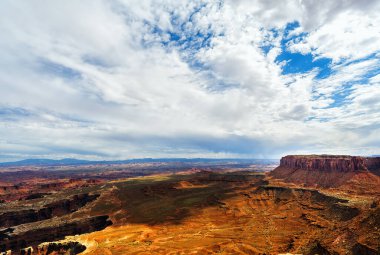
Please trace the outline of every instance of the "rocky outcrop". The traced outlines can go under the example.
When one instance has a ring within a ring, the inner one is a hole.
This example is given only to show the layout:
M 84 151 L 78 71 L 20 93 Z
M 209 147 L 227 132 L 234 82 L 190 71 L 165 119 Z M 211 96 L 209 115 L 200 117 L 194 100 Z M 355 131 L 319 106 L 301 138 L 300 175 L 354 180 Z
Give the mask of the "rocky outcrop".
M 37 254 L 39 255 L 58 254 L 66 254 L 75 255 L 80 253 L 86 250 L 86 246 L 83 245 L 78 242 L 68 241 L 66 242 L 52 242 L 40 244 L 37 248 Z
M 255 196 L 259 195 L 264 198 L 265 197 L 269 198 L 278 204 L 281 203 L 287 203 L 290 201 L 298 201 L 305 206 L 308 205 L 314 206 L 313 209 L 319 211 L 320 216 L 326 219 L 332 219 L 336 221 L 347 221 L 359 215 L 360 211 L 358 208 L 347 205 L 347 200 L 342 199 L 335 197 L 326 195 L 316 190 L 305 189 L 297 188 L 279 187 L 273 186 L 260 186 L 254 193 Z
M 282 157 L 280 162 L 280 166 L 285 167 L 296 169 L 311 170 L 329 171 L 348 172 L 364 172 L 368 171 L 366 164 L 366 159 L 362 157 L 352 156 L 346 156 L 324 155 L 309 155 L 305 156 L 293 155 Z
M 51 254 L 76 254 L 86 249 L 83 245 L 71 243 L 51 243 L 37 247 L 40 243 L 60 240 L 69 235 L 76 235 L 101 230 L 112 224 L 107 215 L 81 218 L 76 218 L 67 217 L 65 216 L 77 211 L 89 203 L 97 199 L 100 194 L 85 193 L 73 195 L 66 199 L 62 199 L 62 196 L 54 197 L 50 197 L 45 200 L 20 205 L 21 201 L 17 204 L 11 202 L 1 209 L 0 218 L 0 254 L 10 250 L 14 254 L 28 254 L 32 255 Z
M 269 175 L 275 179 L 279 179 L 285 182 L 307 186 L 329 188 L 340 188 L 348 190 L 352 190 L 357 193 L 380 192 L 380 177 L 374 174 L 374 172 L 379 165 L 379 158 L 368 158 L 356 156 L 324 155 L 290 155 L 282 158 L 280 162 L 280 166 L 273 170 Z
M 95 200 L 99 195 L 95 194 L 80 194 L 74 196 L 69 199 L 62 200 L 51 203 L 46 205 L 41 208 L 37 209 L 31 209 L 11 211 L 5 212 L 0 215 L 0 228 L 9 227 L 31 222 L 34 222 L 48 219 L 54 217 L 58 217 L 66 214 L 71 213 L 76 211 L 90 202 Z
M 365 165 L 367 166 L 368 170 L 379 176 L 380 176 L 380 157 L 369 157 L 365 159 Z
M 113 223 L 108 218 L 108 216 L 96 216 L 94 217 L 84 218 L 79 220 L 63 221 L 57 223 L 53 225 L 50 224 L 46 226 L 42 225 L 28 227 L 24 226 L 9 229 L 8 232 L 2 233 L 3 237 L 0 241 L 0 252 L 4 252 L 9 250 L 17 252 L 27 247 L 31 246 L 35 249 L 40 243 L 61 240 L 66 236 L 87 233 L 102 230 Z M 42 248 L 47 251 L 49 248 Z M 43 254 L 50 254 L 48 253 L 40 253 Z
M 280 161 L 280 166 L 287 167 L 295 169 L 314 170 L 329 171 L 352 172 L 365 172 L 369 171 L 380 174 L 380 157 L 362 157 L 358 156 L 324 155 L 290 155 L 283 157 Z

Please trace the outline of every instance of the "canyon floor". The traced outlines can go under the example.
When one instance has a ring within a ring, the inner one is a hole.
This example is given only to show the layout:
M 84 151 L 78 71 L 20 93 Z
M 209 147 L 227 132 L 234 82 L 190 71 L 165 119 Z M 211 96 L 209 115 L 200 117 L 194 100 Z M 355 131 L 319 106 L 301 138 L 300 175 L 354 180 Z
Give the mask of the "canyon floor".
M 307 187 L 300 185 L 283 182 L 263 172 L 251 171 L 243 171 L 239 168 L 230 168 L 217 170 L 185 169 L 175 173 L 155 173 L 148 176 L 95 180 L 68 180 L 59 182 L 64 184 L 49 186 L 41 193 L 32 188 L 34 195 L 17 192 L 19 199 L 6 201 L 0 204 L 0 251 L 4 254 L 108 254 L 112 255 L 137 254 L 299 254 L 380 254 L 380 193 L 375 190 L 371 192 L 355 192 L 355 190 Z

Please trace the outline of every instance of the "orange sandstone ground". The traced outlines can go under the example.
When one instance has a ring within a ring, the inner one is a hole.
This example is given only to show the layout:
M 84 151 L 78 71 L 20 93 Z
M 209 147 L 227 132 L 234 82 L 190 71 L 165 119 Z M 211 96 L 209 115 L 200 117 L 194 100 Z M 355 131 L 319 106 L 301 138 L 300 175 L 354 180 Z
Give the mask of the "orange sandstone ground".
M 31 254 L 121 254 L 320 254 L 380 254 L 380 196 L 376 184 L 378 176 L 366 171 L 367 167 L 360 162 L 353 167 L 346 160 L 334 161 L 319 158 L 318 160 L 302 161 L 290 167 L 284 162 L 268 176 L 259 173 L 226 171 L 222 172 L 197 171 L 193 170 L 174 175 L 161 175 L 117 180 L 54 194 L 54 201 L 79 194 L 86 194 L 87 203 L 78 203 L 78 196 L 70 200 L 71 206 L 66 209 L 72 212 L 65 215 L 55 210 L 55 216 L 41 221 L 18 224 L 17 222 L 9 223 L 3 217 L 6 210 L 10 211 L 20 205 L 20 201 L 13 202 L 0 208 L 0 226 L 11 226 L 15 225 L 13 232 L 2 232 L 0 227 L 0 235 L 8 235 L 8 241 L 0 240 L 0 248 L 11 249 L 10 240 L 19 240 L 13 243 L 14 255 L 18 248 L 33 246 L 29 250 Z M 51 207 L 51 203 L 45 203 L 46 198 L 31 200 L 30 210 L 42 210 L 35 207 L 39 202 L 43 208 Z M 343 165 L 353 169 L 346 173 L 347 180 L 333 180 L 333 176 L 342 176 Z M 28 236 L 29 231 L 42 228 L 44 232 L 37 232 L 41 239 Z M 59 229 L 67 229 L 66 238 L 56 235 Z M 281 175 L 280 169 L 286 170 L 293 169 L 292 173 Z M 294 183 L 291 175 L 297 172 L 301 172 Z M 366 187 L 366 182 L 376 186 Z M 309 183 L 312 179 L 317 183 Z M 109 216 L 106 222 L 104 216 Z M 47 243 L 41 242 L 45 238 Z M 312 177 L 314 173 L 318 178 Z
M 199 172 L 198 176 L 186 176 L 187 181 L 173 181 L 179 177 L 170 177 L 166 180 L 157 180 L 136 190 L 122 182 L 115 182 L 108 192 L 100 198 L 110 202 L 107 206 L 120 209 L 110 214 L 113 225 L 101 231 L 79 236 L 72 239 L 85 245 L 87 249 L 83 254 L 276 254 L 282 253 L 305 254 L 364 254 L 378 254 L 380 235 L 380 210 L 377 203 L 374 208 L 374 197 L 362 197 L 358 200 L 356 195 L 340 194 L 340 198 L 323 194 L 315 190 L 279 187 L 267 185 L 259 186 L 262 181 L 260 176 L 250 176 L 244 180 L 228 181 L 229 175 L 225 179 Z

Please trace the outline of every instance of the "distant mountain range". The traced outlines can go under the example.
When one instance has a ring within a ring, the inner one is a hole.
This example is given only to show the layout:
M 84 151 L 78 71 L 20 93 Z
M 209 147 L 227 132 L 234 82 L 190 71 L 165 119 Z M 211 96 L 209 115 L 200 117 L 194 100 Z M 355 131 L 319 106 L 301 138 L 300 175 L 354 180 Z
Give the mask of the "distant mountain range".
M 48 166 L 71 165 L 80 165 L 103 164 L 120 164 L 143 163 L 193 163 L 206 163 L 210 164 L 214 163 L 217 164 L 226 163 L 249 164 L 268 164 L 277 163 L 280 161 L 276 159 L 241 159 L 225 158 L 221 159 L 203 158 L 149 158 L 131 159 L 125 160 L 103 161 L 98 161 L 84 160 L 72 158 L 65 158 L 63 159 L 28 159 L 12 162 L 4 162 L 0 163 L 0 166 L 4 167 L 7 166 L 26 166 L 30 165 L 37 166 Z

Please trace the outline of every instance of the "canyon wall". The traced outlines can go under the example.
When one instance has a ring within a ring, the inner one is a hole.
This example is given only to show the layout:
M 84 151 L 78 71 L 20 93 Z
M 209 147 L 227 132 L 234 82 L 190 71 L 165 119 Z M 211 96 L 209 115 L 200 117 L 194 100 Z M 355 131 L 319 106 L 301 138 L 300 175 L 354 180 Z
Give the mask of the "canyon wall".
M 376 170 L 380 168 L 380 157 L 368 158 L 357 156 L 350 156 L 328 155 L 290 155 L 282 158 L 280 162 L 280 166 L 294 169 L 313 170 L 329 171 L 348 172 L 366 172 L 369 170 Z
M 77 211 L 88 203 L 95 200 L 99 195 L 95 194 L 92 195 L 88 194 L 79 194 L 81 195 L 76 195 L 68 199 L 58 201 L 48 204 L 43 207 L 38 209 L 12 210 L 8 212 L 0 213 L 0 228 L 9 227 L 26 223 L 34 222 L 49 219 L 54 217 L 58 217 Z
M 354 190 L 359 193 L 371 193 L 380 191 L 380 157 L 369 158 L 357 156 L 333 155 L 290 155 L 282 158 L 280 162 L 280 166 L 273 170 L 269 175 L 275 179 L 290 183 L 307 186 L 328 188 L 332 187 L 336 188 L 339 187 L 348 190 Z
M 42 224 L 34 228 L 29 229 L 23 225 L 12 227 L 0 232 L 0 254 L 9 250 L 14 251 L 15 254 L 26 247 L 33 247 L 34 250 L 40 243 L 55 241 L 65 238 L 65 236 L 75 235 L 97 231 L 101 230 L 113 224 L 107 215 L 102 215 L 100 216 L 96 216 L 84 218 L 77 220 L 72 220 L 60 222 L 58 221 L 50 225 L 46 224 L 46 226 Z M 38 254 L 52 254 L 50 253 L 44 253 L 41 251 L 52 249 L 52 247 L 40 246 Z
M 380 157 L 369 157 L 365 159 L 365 163 L 369 171 L 370 171 L 380 176 Z

